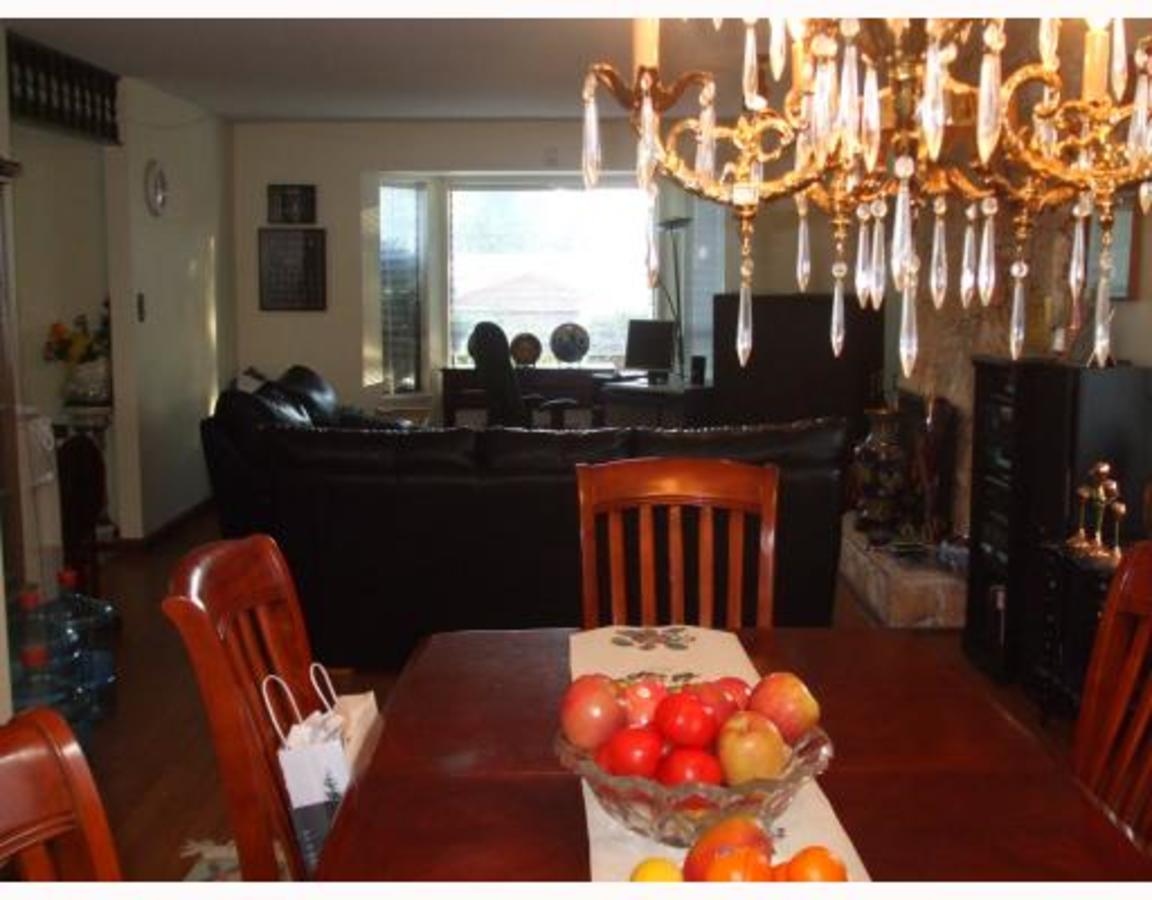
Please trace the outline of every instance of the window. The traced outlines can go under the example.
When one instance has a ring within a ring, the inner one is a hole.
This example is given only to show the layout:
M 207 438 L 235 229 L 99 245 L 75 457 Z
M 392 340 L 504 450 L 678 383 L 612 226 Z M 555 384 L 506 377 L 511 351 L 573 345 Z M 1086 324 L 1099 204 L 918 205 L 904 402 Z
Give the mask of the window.
M 470 365 L 466 344 L 474 326 L 482 320 L 496 321 L 511 339 L 521 331 L 536 335 L 543 347 L 542 363 L 553 362 L 548 340 L 555 327 L 568 321 L 583 325 L 590 334 L 590 352 L 583 362 L 622 365 L 629 319 L 653 316 L 653 294 L 648 285 L 644 262 L 647 219 L 646 197 L 639 189 L 602 186 L 589 192 L 580 187 L 505 187 L 449 185 L 448 358 L 454 364 Z
M 421 390 L 423 342 L 423 304 L 425 277 L 426 192 L 423 185 L 386 185 L 380 187 L 380 241 L 379 248 L 383 386 L 385 393 L 394 394 L 414 393 Z

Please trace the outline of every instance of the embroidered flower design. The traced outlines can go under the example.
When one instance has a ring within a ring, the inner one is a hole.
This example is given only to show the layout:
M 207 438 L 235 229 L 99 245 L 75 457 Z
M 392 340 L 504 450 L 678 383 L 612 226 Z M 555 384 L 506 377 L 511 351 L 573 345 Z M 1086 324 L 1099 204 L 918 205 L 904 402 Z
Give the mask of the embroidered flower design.
M 614 645 L 649 651 L 661 646 L 670 650 L 687 650 L 689 644 L 695 641 L 695 637 L 688 632 L 686 626 L 668 626 L 664 627 L 625 628 L 618 630 L 611 640 Z

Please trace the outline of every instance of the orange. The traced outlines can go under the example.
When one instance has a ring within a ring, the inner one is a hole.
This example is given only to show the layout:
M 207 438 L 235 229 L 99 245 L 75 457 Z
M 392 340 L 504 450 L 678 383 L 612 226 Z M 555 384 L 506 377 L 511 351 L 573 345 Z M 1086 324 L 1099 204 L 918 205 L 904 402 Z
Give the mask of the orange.
M 684 880 L 680 867 L 674 862 L 665 858 L 653 857 L 644 860 L 635 867 L 631 874 L 631 882 L 678 882 Z
M 714 882 L 739 881 L 773 881 L 773 869 L 769 854 L 764 848 L 757 846 L 741 846 L 719 851 L 713 858 L 706 869 L 705 880 Z
M 825 846 L 815 845 L 800 850 L 787 863 L 783 864 L 786 868 L 784 875 L 786 881 L 848 881 L 845 864 Z
M 704 881 L 710 864 L 717 853 L 738 847 L 761 847 L 770 857 L 772 850 L 771 839 L 759 821 L 751 816 L 733 816 L 719 822 L 708 829 L 699 837 L 686 856 L 683 868 L 685 879 L 689 881 Z

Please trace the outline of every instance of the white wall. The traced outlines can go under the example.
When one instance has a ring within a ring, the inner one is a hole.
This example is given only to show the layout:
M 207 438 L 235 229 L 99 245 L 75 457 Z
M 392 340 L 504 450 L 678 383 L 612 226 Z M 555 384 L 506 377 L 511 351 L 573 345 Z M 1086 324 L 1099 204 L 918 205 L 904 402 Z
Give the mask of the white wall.
M 480 121 L 454 122 L 242 123 L 234 127 L 235 246 L 237 367 L 254 366 L 275 377 L 293 363 L 307 364 L 331 380 L 344 401 L 372 407 L 381 399 L 377 389 L 363 387 L 365 304 L 363 298 L 362 175 L 377 172 L 478 172 L 579 171 L 581 138 L 579 121 Z M 327 229 L 328 310 L 321 312 L 263 312 L 259 311 L 257 230 L 266 224 L 266 190 L 270 183 L 306 183 L 316 185 L 318 225 Z M 625 123 L 612 121 L 603 127 L 605 168 L 631 169 L 635 143 Z
M 230 271 L 230 127 L 204 110 L 131 78 L 120 83 L 121 147 L 108 149 L 106 161 L 110 291 L 112 296 L 119 512 L 118 522 L 125 537 L 139 537 L 148 534 L 209 496 L 199 437 L 199 420 L 210 412 L 219 388 L 219 370 L 233 365 L 230 331 L 233 319 Z M 162 217 L 153 217 L 144 203 L 144 174 L 148 161 L 155 159 L 164 167 L 169 187 L 168 205 Z M 144 295 L 145 320 L 137 319 L 137 294 Z
M 24 167 L 12 190 L 15 231 L 12 242 L 19 279 L 13 286 L 19 323 L 20 376 L 23 401 L 52 417 L 61 411 L 67 364 L 42 360 L 42 349 L 50 324 L 59 321 L 71 327 L 74 316 L 84 312 L 92 329 L 97 327 L 107 288 L 104 191 L 104 148 L 95 142 L 56 131 L 17 123 L 12 126 L 12 154 Z

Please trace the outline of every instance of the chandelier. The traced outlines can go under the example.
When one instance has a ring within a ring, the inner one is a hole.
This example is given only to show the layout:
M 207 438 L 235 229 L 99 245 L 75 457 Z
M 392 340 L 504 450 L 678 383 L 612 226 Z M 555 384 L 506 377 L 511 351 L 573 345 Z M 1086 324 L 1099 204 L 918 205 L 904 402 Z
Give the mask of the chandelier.
M 603 62 L 590 67 L 584 82 L 583 174 L 586 187 L 596 186 L 601 164 L 597 94 L 606 89 L 630 114 L 637 136 L 636 176 L 649 198 L 651 220 L 646 254 L 650 282 L 655 286 L 659 262 L 655 233 L 657 177 L 669 178 L 686 191 L 730 207 L 740 227 L 741 257 L 736 351 L 743 366 L 752 354 L 752 242 L 757 214 L 762 205 L 790 197 L 798 212 L 796 275 L 800 291 L 807 290 L 812 270 L 809 212 L 813 207 L 828 215 L 833 242 L 830 344 L 839 357 L 845 340 L 845 293 L 850 274 L 859 305 L 881 309 L 889 280 L 901 300 L 899 354 L 906 377 L 913 373 L 919 350 L 916 297 L 924 284 L 937 310 L 955 289 L 963 307 L 991 305 L 997 295 L 997 228 L 1011 234 L 1009 352 L 1018 359 L 1024 347 L 1029 247 L 1038 216 L 1053 210 L 1072 218 L 1072 243 L 1067 280 L 1069 299 L 1065 333 L 1070 344 L 1083 325 L 1083 301 L 1088 279 L 1088 226 L 1093 215 L 1102 233 L 1093 319 L 1093 360 L 1102 367 L 1110 360 L 1113 223 L 1122 194 L 1136 190 L 1143 213 L 1152 205 L 1152 123 L 1149 119 L 1152 38 L 1144 37 L 1129 55 L 1123 19 L 1087 19 L 1077 95 L 1067 90 L 1058 49 L 1061 19 L 1037 20 L 1036 59 L 1005 75 L 1002 64 L 1007 38 L 1004 19 L 770 19 L 766 54 L 762 54 L 763 20 L 743 19 L 742 113 L 728 125 L 717 120 L 715 78 L 707 71 L 689 71 L 668 82 L 659 70 L 660 19 L 634 19 L 632 78 Z M 958 279 L 954 283 L 946 239 L 946 217 L 951 209 L 963 210 L 965 225 Z M 979 75 L 971 84 L 953 69 L 963 51 L 979 54 Z M 926 260 L 920 259 L 914 226 L 931 213 L 931 250 Z M 673 119 L 675 108 L 695 100 L 694 114 Z M 768 99 L 774 81 L 784 96 L 775 108 Z

